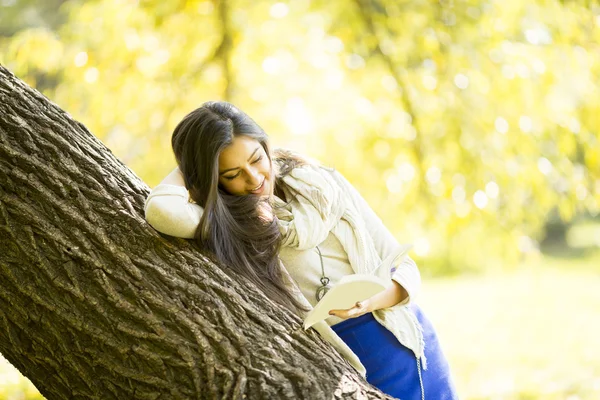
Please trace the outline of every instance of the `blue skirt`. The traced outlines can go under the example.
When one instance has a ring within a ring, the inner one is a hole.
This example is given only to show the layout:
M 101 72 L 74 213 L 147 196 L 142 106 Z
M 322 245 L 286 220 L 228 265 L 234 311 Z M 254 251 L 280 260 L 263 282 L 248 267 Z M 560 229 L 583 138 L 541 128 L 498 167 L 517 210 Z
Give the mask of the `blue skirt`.
M 368 313 L 362 316 L 345 320 L 331 327 L 354 352 L 366 368 L 366 377 L 368 382 L 386 394 L 405 400 L 421 400 L 421 381 L 422 379 L 424 399 L 447 400 L 456 400 L 458 396 L 450 374 L 448 362 L 443 354 L 434 329 L 432 325 L 417 305 L 409 305 L 422 326 L 425 344 L 425 355 L 427 359 L 427 369 L 423 370 L 412 351 L 401 344 L 389 330 L 376 321 L 372 314 Z

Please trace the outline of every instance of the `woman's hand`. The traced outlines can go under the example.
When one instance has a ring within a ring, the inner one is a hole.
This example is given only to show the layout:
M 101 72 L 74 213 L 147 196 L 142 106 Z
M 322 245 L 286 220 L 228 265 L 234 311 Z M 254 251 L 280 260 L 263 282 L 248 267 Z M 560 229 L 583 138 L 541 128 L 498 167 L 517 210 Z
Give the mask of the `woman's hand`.
M 404 288 L 396 281 L 392 281 L 393 283 L 389 288 L 361 302 L 357 302 L 351 309 L 338 309 L 330 310 L 328 314 L 344 319 L 355 318 L 376 310 L 393 306 L 405 300 L 408 296 L 408 294 Z
M 369 309 L 369 303 L 370 299 L 367 299 L 361 302 L 356 302 L 353 308 L 347 309 L 335 309 L 329 311 L 329 315 L 333 315 L 339 317 L 343 319 L 354 318 L 361 316 L 367 313 L 373 311 Z

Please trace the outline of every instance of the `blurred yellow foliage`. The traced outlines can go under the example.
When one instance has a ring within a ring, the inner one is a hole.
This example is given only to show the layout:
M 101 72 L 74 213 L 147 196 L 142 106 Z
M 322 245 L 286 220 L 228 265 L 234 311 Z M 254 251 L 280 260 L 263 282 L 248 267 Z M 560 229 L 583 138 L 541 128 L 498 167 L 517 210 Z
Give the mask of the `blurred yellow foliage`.
M 62 1 L 53 13 L 63 16 L 52 26 L 17 29 L 0 39 L 6 51 L 0 52 L 0 61 L 88 126 L 109 148 L 149 184 L 153 186 L 175 166 L 170 147 L 170 131 L 184 115 L 208 99 L 228 99 L 249 113 L 271 136 L 275 145 L 291 147 L 335 166 L 355 184 L 400 241 L 418 242 L 416 258 L 427 261 L 425 272 L 480 270 L 491 255 L 512 263 L 524 255 L 514 238 L 525 236 L 537 241 L 548 218 L 569 220 L 582 211 L 596 216 L 600 212 L 598 134 L 600 104 L 597 95 L 600 55 L 596 46 L 600 37 L 598 7 L 591 10 L 575 3 L 465 2 L 460 8 L 448 3 L 412 3 L 399 7 L 392 2 L 282 2 L 130 1 L 80 1 Z M 14 12 L 32 2 L 23 0 L 4 6 Z M 481 237 L 479 223 L 486 232 L 486 244 L 473 246 Z M 584 185 L 577 198 L 573 193 L 576 185 Z M 576 173 L 584 176 L 575 183 Z
M 269 1 L 47 0 L 0 0 L 0 62 L 82 122 L 151 187 L 176 166 L 170 147 L 170 133 L 182 117 L 207 100 L 220 99 L 231 101 L 251 115 L 271 137 L 274 146 L 291 147 L 339 169 L 355 185 L 400 241 L 415 243 L 415 256 L 424 274 L 509 270 L 523 260 L 537 259 L 546 223 L 568 223 L 581 214 L 596 218 L 600 212 L 600 98 L 597 91 L 600 78 L 600 7 L 586 2 L 529 1 L 402 2 L 387 0 L 273 2 Z
M 288 146 L 333 165 L 349 177 L 401 242 L 418 242 L 416 258 L 426 261 L 425 272 L 480 270 L 490 257 L 501 257 L 508 263 L 524 257 L 516 238 L 541 239 L 545 220 L 568 220 L 581 213 L 596 215 L 600 212 L 599 100 L 597 94 L 600 60 L 600 12 L 572 2 L 465 2 L 458 8 L 449 3 L 408 3 L 400 7 L 393 2 L 281 2 L 133 1 L 111 0 L 79 1 L 62 1 L 36 18 L 53 23 L 22 23 L 0 37 L 0 61 L 88 126 L 126 164 L 152 187 L 175 166 L 170 147 L 170 131 L 185 114 L 209 99 L 227 99 L 245 110 L 269 133 L 275 146 Z M 3 5 L 7 21 L 24 9 L 35 16 L 35 2 L 13 0 Z M 481 240 L 479 224 L 486 233 L 486 244 L 472 245 Z

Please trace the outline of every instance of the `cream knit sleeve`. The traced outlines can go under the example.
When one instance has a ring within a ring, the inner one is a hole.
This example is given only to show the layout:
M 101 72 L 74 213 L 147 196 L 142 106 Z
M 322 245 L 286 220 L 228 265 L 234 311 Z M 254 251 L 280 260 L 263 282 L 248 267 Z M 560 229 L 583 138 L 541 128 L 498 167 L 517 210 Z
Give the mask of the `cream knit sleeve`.
M 344 190 L 346 190 L 355 203 L 364 219 L 366 227 L 374 242 L 375 247 L 382 260 L 385 259 L 396 251 L 402 246 L 384 224 L 377 214 L 373 210 L 366 201 L 342 174 L 335 170 L 333 175 Z M 403 301 L 403 304 L 413 301 L 417 297 L 421 287 L 421 278 L 420 273 L 416 264 L 407 254 L 395 265 L 395 269 L 392 269 L 392 279 L 401 284 L 408 293 L 409 297 Z
M 153 228 L 162 233 L 173 236 L 189 239 L 193 238 L 203 212 L 203 208 L 197 204 L 189 202 L 189 193 L 185 187 L 177 185 L 163 183 L 158 185 L 151 191 L 146 200 L 144 205 L 145 217 L 148 222 Z

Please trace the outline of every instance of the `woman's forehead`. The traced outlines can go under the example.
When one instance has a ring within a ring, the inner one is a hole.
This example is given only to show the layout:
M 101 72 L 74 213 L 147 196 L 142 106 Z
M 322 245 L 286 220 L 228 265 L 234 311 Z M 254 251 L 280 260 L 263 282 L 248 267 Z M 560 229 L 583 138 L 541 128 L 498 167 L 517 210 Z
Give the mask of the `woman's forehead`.
M 219 157 L 219 165 L 220 169 L 234 168 L 239 166 L 250 160 L 255 155 L 259 153 L 262 146 L 257 140 L 247 136 L 235 136 L 231 144 L 226 147 L 221 153 Z

